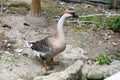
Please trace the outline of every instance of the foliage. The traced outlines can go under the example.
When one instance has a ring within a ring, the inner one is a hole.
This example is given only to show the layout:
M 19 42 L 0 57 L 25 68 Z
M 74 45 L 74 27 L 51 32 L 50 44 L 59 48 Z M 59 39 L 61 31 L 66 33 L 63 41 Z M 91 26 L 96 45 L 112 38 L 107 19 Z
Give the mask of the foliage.
M 97 60 L 98 63 L 100 64 L 104 64 L 105 63 L 110 64 L 112 61 L 112 59 L 108 56 L 102 53 L 101 53 L 98 59 Z
M 114 23 L 111 28 L 112 28 L 113 31 L 118 31 L 120 28 L 120 16 L 119 16 Z
M 90 16 L 92 17 L 88 17 L 80 18 L 81 21 L 89 21 L 98 22 L 94 25 L 97 25 L 93 28 L 96 30 L 99 30 L 101 27 L 106 29 L 110 29 L 114 31 L 118 31 L 120 28 L 120 17 L 110 16 Z

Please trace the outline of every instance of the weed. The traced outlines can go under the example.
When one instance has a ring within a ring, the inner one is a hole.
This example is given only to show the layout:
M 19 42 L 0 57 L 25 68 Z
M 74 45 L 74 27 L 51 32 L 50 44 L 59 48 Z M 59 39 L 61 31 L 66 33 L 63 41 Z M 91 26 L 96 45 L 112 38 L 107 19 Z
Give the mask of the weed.
M 12 62 L 16 61 L 15 60 L 15 57 L 14 56 L 10 56 L 6 54 L 3 54 L 1 57 L 1 64 L 5 64 L 7 61 Z
M 98 63 L 100 64 L 104 64 L 105 63 L 110 64 L 112 61 L 112 59 L 108 56 L 102 53 L 101 53 L 98 59 L 97 60 Z
M 100 30 L 101 25 L 99 24 L 97 24 L 94 28 L 94 30 L 98 31 L 99 30 Z
M 4 53 L 1 57 L 1 64 L 5 64 L 7 60 L 8 56 L 5 54 Z
M 120 18 L 119 16 L 111 27 L 112 30 L 114 31 L 118 31 L 120 28 Z

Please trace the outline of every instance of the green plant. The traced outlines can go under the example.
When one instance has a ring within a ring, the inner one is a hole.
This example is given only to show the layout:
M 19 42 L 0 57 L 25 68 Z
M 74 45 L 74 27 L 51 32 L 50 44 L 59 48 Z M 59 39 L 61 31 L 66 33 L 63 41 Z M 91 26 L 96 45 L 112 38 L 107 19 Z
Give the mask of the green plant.
M 118 31 L 120 28 L 120 17 L 110 16 L 91 16 L 93 17 L 89 16 L 91 17 L 84 17 L 79 19 L 79 20 L 84 21 L 90 21 L 95 22 L 99 22 L 99 23 L 95 25 L 97 26 L 93 28 L 96 30 L 98 30 L 102 27 L 106 29 L 110 29 L 114 31 Z
M 7 60 L 8 56 L 5 54 L 4 53 L 1 57 L 1 64 L 5 64 Z
M 8 60 L 10 62 L 14 62 L 15 61 L 15 57 L 13 56 L 11 56 L 11 57 L 6 54 L 3 54 L 1 57 L 1 64 L 5 64 Z
M 113 31 L 118 31 L 120 28 L 120 15 L 113 24 L 111 28 Z
M 104 64 L 105 63 L 110 64 L 112 61 L 112 59 L 108 56 L 102 53 L 101 53 L 98 59 L 97 60 L 98 63 L 100 64 Z
M 100 24 L 96 24 L 96 27 L 95 25 L 94 30 L 98 31 L 100 29 L 101 25 Z

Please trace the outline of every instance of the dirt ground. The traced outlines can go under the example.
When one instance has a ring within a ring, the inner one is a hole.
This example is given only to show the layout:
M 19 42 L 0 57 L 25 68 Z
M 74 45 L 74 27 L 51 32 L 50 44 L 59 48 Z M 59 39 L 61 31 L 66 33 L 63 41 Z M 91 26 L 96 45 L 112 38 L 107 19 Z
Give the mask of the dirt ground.
M 41 64 L 38 59 L 34 56 L 33 51 L 26 46 L 26 42 L 30 41 L 34 41 L 42 39 L 47 36 L 53 34 L 54 34 L 56 28 L 57 22 L 56 17 L 60 17 L 64 10 L 64 8 L 71 6 L 75 7 L 78 14 L 78 15 L 87 14 L 92 14 L 94 10 L 94 13 L 103 13 L 104 11 L 112 13 L 119 13 L 119 11 L 113 10 L 105 10 L 104 8 L 97 6 L 86 4 L 76 4 L 66 3 L 55 1 L 48 1 L 52 4 L 55 4 L 50 7 L 48 6 L 50 6 L 47 2 L 47 0 L 46 0 L 42 2 L 43 9 L 42 10 L 42 14 L 46 17 L 48 21 L 48 25 L 45 27 L 36 26 L 32 25 L 28 26 L 23 23 L 27 23 L 24 18 L 26 14 L 29 12 L 25 12 L 25 14 L 21 13 L 25 10 L 23 9 L 20 10 L 24 10 L 18 13 L 14 9 L 12 10 L 5 10 L 4 13 L 6 13 L 2 16 L 0 16 L 0 49 L 1 47 L 0 54 L 1 58 L 0 71 L 0 80 L 16 80 L 21 78 L 25 80 L 31 80 L 35 77 L 39 75 L 44 75 L 58 71 L 64 70 L 67 67 L 72 63 L 68 62 L 64 62 L 64 60 L 61 60 L 61 62 L 60 66 L 56 68 L 52 71 L 50 72 L 46 72 L 46 71 Z M 114 33 L 113 31 L 104 29 L 100 29 L 99 31 L 95 31 L 91 25 L 88 27 L 83 27 L 78 23 L 69 23 L 65 22 L 64 30 L 66 38 L 67 45 L 71 45 L 75 47 L 75 48 L 78 47 L 83 48 L 86 52 L 85 56 L 89 57 L 87 58 L 89 59 L 96 60 L 100 53 L 102 53 L 110 55 L 113 59 L 117 59 L 120 60 L 120 57 L 112 54 L 113 52 L 117 52 L 120 51 L 120 32 L 118 32 Z M 76 29 L 80 29 L 77 32 Z M 89 7 L 89 10 L 85 10 L 88 9 Z M 48 7 L 50 8 L 45 8 Z

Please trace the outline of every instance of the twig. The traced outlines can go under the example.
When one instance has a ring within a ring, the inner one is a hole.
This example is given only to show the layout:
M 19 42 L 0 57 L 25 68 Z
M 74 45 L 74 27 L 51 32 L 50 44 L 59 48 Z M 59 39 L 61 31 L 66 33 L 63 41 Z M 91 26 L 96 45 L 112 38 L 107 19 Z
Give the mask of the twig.
M 80 16 L 78 17 L 80 18 L 88 17 L 97 16 L 120 16 L 120 14 L 90 14 L 92 15 Z
M 67 21 L 67 23 L 80 23 L 78 22 L 83 23 L 93 23 L 97 24 L 101 22 L 88 21 Z

